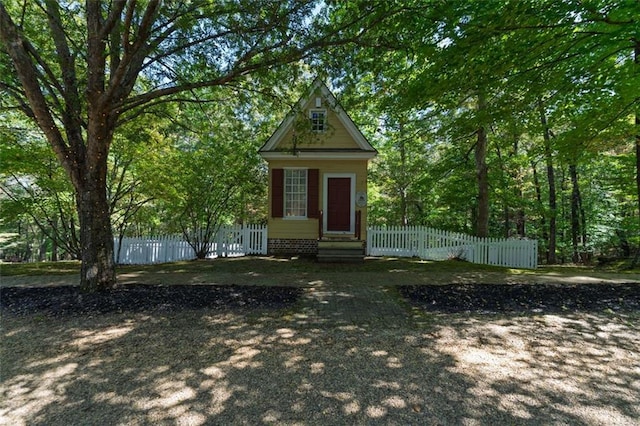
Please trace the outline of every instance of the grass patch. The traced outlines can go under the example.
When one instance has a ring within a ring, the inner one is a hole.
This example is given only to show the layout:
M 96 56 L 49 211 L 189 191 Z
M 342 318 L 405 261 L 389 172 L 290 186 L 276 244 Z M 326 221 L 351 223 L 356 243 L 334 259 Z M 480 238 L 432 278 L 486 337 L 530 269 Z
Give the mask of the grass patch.
M 28 276 L 51 275 L 58 275 L 79 274 L 80 270 L 80 261 L 59 261 L 57 262 L 10 263 L 0 263 L 0 275 L 5 276 L 19 276 L 23 275 Z
M 117 273 L 162 274 L 175 274 L 220 273 L 243 274 L 257 273 L 262 274 L 297 273 L 317 273 L 404 272 L 437 273 L 450 272 L 454 273 L 467 272 L 508 272 L 509 268 L 475 264 L 453 260 L 447 261 L 429 261 L 407 258 L 393 258 L 389 257 L 369 258 L 359 264 L 347 264 L 319 263 L 309 258 L 287 258 L 247 256 L 243 257 L 210 259 L 147 265 L 122 265 L 117 267 Z M 80 261 L 60 261 L 58 262 L 11 263 L 1 263 L 0 271 L 3 276 L 33 276 L 78 274 L 80 270 Z

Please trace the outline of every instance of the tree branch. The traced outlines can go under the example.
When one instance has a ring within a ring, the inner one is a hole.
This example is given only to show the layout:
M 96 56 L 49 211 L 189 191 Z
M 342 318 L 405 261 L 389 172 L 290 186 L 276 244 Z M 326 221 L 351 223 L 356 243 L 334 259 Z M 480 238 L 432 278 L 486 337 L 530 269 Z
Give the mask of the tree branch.
M 25 42 L 19 33 L 17 28 L 1 2 L 0 5 L 0 38 L 11 58 L 25 92 L 25 94 L 37 123 L 43 131 L 62 165 L 70 176 L 75 185 L 79 180 L 79 176 L 73 165 L 73 159 L 70 151 L 50 112 L 36 76 L 38 73 L 28 54 Z
M 117 24 L 119 18 L 126 4 L 126 0 L 112 0 L 112 8 L 107 18 L 103 24 L 99 35 L 102 40 L 106 39 L 108 35 Z M 133 9 L 135 6 L 136 1 L 132 0 L 130 4 L 130 8 Z
M 77 143 L 82 140 L 82 125 L 80 120 L 81 106 L 78 91 L 74 57 L 71 55 L 66 35 L 63 28 L 58 4 L 56 0 L 46 0 L 47 13 L 49 24 L 53 37 L 62 74 L 63 86 L 61 93 L 65 102 L 65 108 L 60 108 L 63 112 L 63 120 L 68 140 Z

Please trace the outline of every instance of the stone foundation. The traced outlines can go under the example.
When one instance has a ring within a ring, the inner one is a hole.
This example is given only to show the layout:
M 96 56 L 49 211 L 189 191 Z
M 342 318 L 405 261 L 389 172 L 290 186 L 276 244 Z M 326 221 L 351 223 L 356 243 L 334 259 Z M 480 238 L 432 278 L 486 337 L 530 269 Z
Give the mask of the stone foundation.
M 318 242 L 314 239 L 291 239 L 269 238 L 267 245 L 268 254 L 273 255 L 316 255 L 318 251 Z

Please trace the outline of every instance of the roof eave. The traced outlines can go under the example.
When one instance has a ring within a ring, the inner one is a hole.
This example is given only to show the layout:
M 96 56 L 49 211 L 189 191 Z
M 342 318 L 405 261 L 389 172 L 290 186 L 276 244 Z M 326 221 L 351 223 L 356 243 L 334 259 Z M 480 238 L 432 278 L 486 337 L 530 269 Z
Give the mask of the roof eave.
M 260 154 L 265 160 L 279 159 L 296 160 L 333 159 L 371 159 L 377 156 L 377 151 L 338 152 L 324 151 L 296 151 L 295 153 L 290 151 L 261 151 Z

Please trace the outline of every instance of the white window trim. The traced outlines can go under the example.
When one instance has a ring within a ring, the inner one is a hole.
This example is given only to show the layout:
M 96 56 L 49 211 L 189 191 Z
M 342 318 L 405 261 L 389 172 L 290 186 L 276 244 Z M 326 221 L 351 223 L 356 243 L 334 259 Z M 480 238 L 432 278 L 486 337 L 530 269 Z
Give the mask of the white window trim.
M 327 114 L 327 110 L 322 108 L 311 108 L 313 109 L 309 109 L 309 118 L 312 129 L 312 132 L 318 133 L 322 133 L 326 132 L 327 128 L 328 118 Z M 313 113 L 323 113 L 324 115 L 324 119 L 323 126 L 322 130 L 314 130 L 313 128 L 313 124 L 312 117 Z
M 304 220 L 308 219 L 308 177 L 308 168 L 300 167 L 285 167 L 283 179 L 284 179 L 283 186 L 283 220 Z M 306 171 L 305 186 L 305 208 L 306 216 L 287 216 L 286 199 L 287 201 L 286 180 L 286 170 L 302 170 Z
M 336 235 L 355 234 L 355 206 L 356 184 L 356 173 L 325 173 L 323 176 L 323 211 L 328 212 L 328 182 L 329 178 L 351 178 L 351 185 L 350 197 L 351 201 L 350 206 L 350 231 L 327 231 L 327 214 L 323 214 L 323 233 L 331 235 Z

